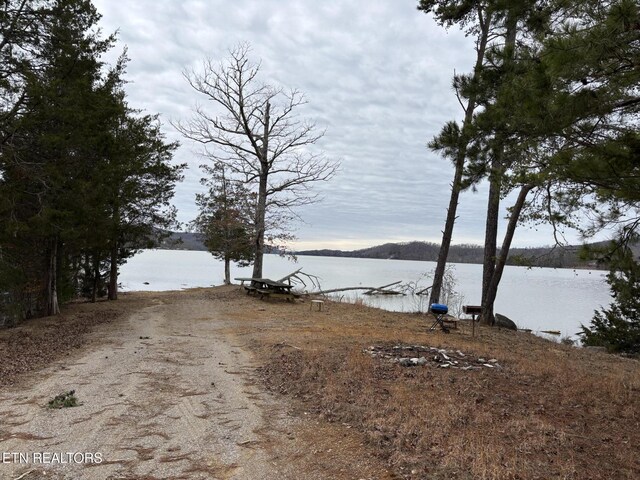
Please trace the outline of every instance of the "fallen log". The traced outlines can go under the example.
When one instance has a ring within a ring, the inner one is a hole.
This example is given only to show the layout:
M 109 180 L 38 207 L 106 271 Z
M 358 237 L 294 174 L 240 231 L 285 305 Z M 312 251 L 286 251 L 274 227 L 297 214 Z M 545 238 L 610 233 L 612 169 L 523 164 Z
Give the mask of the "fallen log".
M 277 281 L 281 283 L 286 283 L 284 282 L 292 279 L 292 277 L 297 277 L 297 274 L 301 272 L 302 268 L 299 269 L 285 276 L 278 280 Z
M 277 281 L 281 283 L 285 283 L 294 284 L 298 283 L 306 288 L 307 284 L 303 277 L 306 277 L 313 287 L 320 288 L 320 284 L 319 277 L 303 272 L 301 268 L 293 272 L 278 280 Z
M 320 290 L 320 284 L 319 277 L 303 272 L 301 268 L 283 277 L 277 281 L 281 283 L 287 283 L 291 284 L 296 283 L 302 284 L 304 287 L 308 287 L 303 277 L 304 277 L 315 287 L 319 289 L 318 291 L 306 292 L 309 295 L 322 295 L 346 291 L 365 290 L 364 295 L 406 295 L 405 291 L 389 290 L 389 288 L 403 283 L 400 281 L 393 282 L 382 286 L 374 287 L 369 286 L 365 287 L 361 286 L 355 287 L 347 287 L 324 290 Z
M 391 290 L 387 290 L 387 288 L 393 286 L 397 285 L 401 283 L 401 281 L 397 281 L 390 284 L 375 288 L 363 293 L 366 295 L 405 295 L 405 293 L 400 291 Z
M 387 288 L 401 283 L 401 281 L 397 281 L 390 284 L 378 287 L 367 287 L 363 286 L 353 287 L 346 287 L 324 290 L 308 293 L 315 295 L 322 295 L 346 291 L 365 290 L 364 294 L 367 295 L 405 295 L 405 293 L 399 291 L 393 290 L 387 290 Z
M 553 335 L 561 335 L 561 331 L 557 330 L 542 330 L 539 332 Z
M 312 292 L 308 292 L 309 295 L 323 295 L 331 293 L 341 292 L 344 291 L 367 290 L 372 290 L 376 288 L 377 287 L 345 287 L 341 288 L 338 288 L 318 291 Z
M 415 295 L 423 295 L 427 293 L 432 287 L 433 286 L 430 286 L 416 292 L 415 291 Z

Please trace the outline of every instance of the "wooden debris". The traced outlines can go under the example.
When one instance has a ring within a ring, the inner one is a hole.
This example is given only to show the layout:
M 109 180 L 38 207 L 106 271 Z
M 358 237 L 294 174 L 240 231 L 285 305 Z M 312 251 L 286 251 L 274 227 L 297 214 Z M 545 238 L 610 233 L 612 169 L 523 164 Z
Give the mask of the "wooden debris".
M 448 350 L 434 347 L 419 345 L 396 345 L 392 346 L 384 345 L 374 345 L 364 350 L 364 353 L 368 354 L 375 358 L 379 358 L 385 360 L 396 363 L 403 367 L 422 366 L 431 366 L 440 368 L 465 370 L 496 369 L 501 368 L 497 359 L 474 358 L 472 355 L 463 353 L 459 350 Z
M 425 295 L 431 290 L 432 286 L 429 286 L 425 288 L 414 292 L 414 295 Z
M 398 281 L 389 284 L 377 287 L 369 286 L 347 287 L 324 290 L 313 292 L 311 294 L 320 295 L 325 295 L 331 293 L 335 293 L 339 292 L 361 290 L 365 290 L 364 295 L 406 295 L 403 291 L 397 290 L 392 290 L 388 288 L 390 287 L 400 285 L 402 281 Z
M 29 475 L 36 470 L 34 469 L 30 469 L 32 470 L 29 470 L 18 477 L 17 477 L 13 480 L 21 480 L 28 476 Z
M 320 280 L 317 276 L 303 272 L 301 268 L 281 278 L 276 282 L 282 283 L 297 284 L 301 285 L 306 288 L 307 286 L 307 282 L 309 282 L 313 288 L 320 289 Z
M 397 281 L 392 283 L 368 290 L 368 291 L 364 292 L 364 295 L 374 295 L 378 294 L 385 295 L 404 295 L 404 293 L 402 292 L 392 290 L 388 290 L 388 286 L 389 287 L 397 285 L 401 283 L 401 281 Z

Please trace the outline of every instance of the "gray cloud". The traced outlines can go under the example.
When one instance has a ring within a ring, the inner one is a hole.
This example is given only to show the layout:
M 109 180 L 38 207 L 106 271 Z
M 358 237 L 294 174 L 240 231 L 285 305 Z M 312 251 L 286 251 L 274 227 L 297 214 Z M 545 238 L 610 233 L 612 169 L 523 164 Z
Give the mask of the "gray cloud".
M 317 186 L 325 201 L 298 211 L 305 222 L 298 226 L 299 246 L 353 248 L 385 241 L 421 239 L 439 241 L 447 207 L 452 168 L 448 161 L 427 150 L 426 144 L 440 129 L 444 122 L 461 117 L 461 110 L 450 88 L 452 73 L 470 70 L 474 56 L 472 40 L 456 30 L 443 31 L 432 19 L 415 9 L 418 2 L 377 0 L 362 1 L 268 0 L 264 1 L 95 0 L 95 5 L 103 15 L 102 26 L 105 34 L 119 29 L 119 47 L 108 60 L 113 60 L 125 44 L 129 48 L 128 89 L 130 105 L 161 115 L 169 140 L 181 140 L 167 121 L 189 118 L 192 106 L 200 101 L 181 75 L 185 69 L 198 68 L 204 58 L 223 59 L 229 48 L 240 42 L 250 42 L 255 60 L 261 60 L 264 81 L 303 91 L 309 100 L 303 113 L 328 131 L 318 146 L 330 157 L 342 160 L 341 172 L 329 183 Z M 190 221 L 196 214 L 194 193 L 201 190 L 198 147 L 184 142 L 175 158 L 190 165 L 184 182 L 179 186 L 175 200 L 182 221 Z M 480 243 L 483 238 L 485 193 L 463 194 L 454 241 Z M 551 243 L 548 231 L 538 234 L 526 232 L 516 237 L 516 244 Z

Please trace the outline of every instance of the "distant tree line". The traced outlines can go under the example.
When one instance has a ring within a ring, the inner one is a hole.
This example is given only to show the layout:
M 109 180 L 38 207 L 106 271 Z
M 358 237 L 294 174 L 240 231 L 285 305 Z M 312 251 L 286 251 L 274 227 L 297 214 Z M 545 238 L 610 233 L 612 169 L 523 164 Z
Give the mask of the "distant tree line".
M 388 243 L 383 245 L 351 251 L 329 250 L 308 250 L 296 252 L 297 255 L 349 257 L 356 258 L 392 259 L 436 262 L 441 246 L 435 243 L 416 241 L 403 243 Z M 511 250 L 507 265 L 559 268 L 605 268 L 602 264 L 584 258 L 581 254 L 581 245 L 563 248 L 547 247 L 525 248 L 516 248 Z M 483 264 L 484 250 L 480 245 L 451 245 L 448 258 L 450 263 L 462 263 Z
M 584 255 L 584 245 L 575 245 L 562 247 L 538 247 L 512 248 L 506 265 L 534 267 L 561 268 L 583 268 L 604 269 L 608 268 L 608 264 L 594 260 Z M 412 241 L 414 242 L 389 243 L 357 250 L 346 251 L 331 249 L 323 249 L 296 251 L 292 252 L 296 255 L 307 256 L 320 256 L 354 258 L 393 259 L 399 260 L 436 261 L 440 248 L 438 244 L 430 242 Z M 185 232 L 165 232 L 164 237 L 157 248 L 205 251 L 212 249 L 204 243 L 207 238 L 204 234 Z M 451 263 L 460 263 L 483 264 L 483 246 L 468 244 L 451 245 L 449 258 Z M 283 255 L 285 251 L 275 246 L 265 245 L 265 253 Z M 605 241 L 588 245 L 591 249 L 602 248 L 608 245 Z M 640 254 L 640 243 L 631 247 L 636 255 Z M 241 239 L 246 237 L 240 236 L 235 238 Z M 204 225 L 210 226 L 209 222 Z
M 101 38 L 98 23 L 100 16 L 90 0 L 0 0 L 0 312 L 4 321 L 15 321 L 25 317 L 58 314 L 60 304 L 80 295 L 95 300 L 106 293 L 111 300 L 117 299 L 118 269 L 138 248 L 153 246 L 156 229 L 175 226 L 175 211 L 169 204 L 184 166 L 171 163 L 177 144 L 165 142 L 157 116 L 145 114 L 128 106 L 124 90 L 127 56 L 123 53 L 115 65 L 106 65 L 100 58 L 115 45 L 115 35 Z

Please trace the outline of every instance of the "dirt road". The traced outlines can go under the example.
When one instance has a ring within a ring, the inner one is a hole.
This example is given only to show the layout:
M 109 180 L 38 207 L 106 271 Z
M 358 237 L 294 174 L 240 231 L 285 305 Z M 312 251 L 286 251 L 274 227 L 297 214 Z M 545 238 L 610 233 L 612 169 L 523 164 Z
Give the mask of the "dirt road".
M 322 444 L 309 439 L 310 425 L 288 416 L 286 406 L 261 389 L 254 379 L 256 365 L 246 347 L 233 332 L 233 322 L 216 311 L 216 302 L 201 294 L 151 294 L 146 304 L 115 325 L 99 326 L 93 334 L 94 345 L 66 361 L 58 361 L 33 375 L 21 385 L 0 390 L 0 478 L 5 479 L 186 479 L 383 478 L 380 467 L 353 451 L 343 455 Z M 73 390 L 81 406 L 72 408 L 52 409 L 44 407 L 56 394 Z

